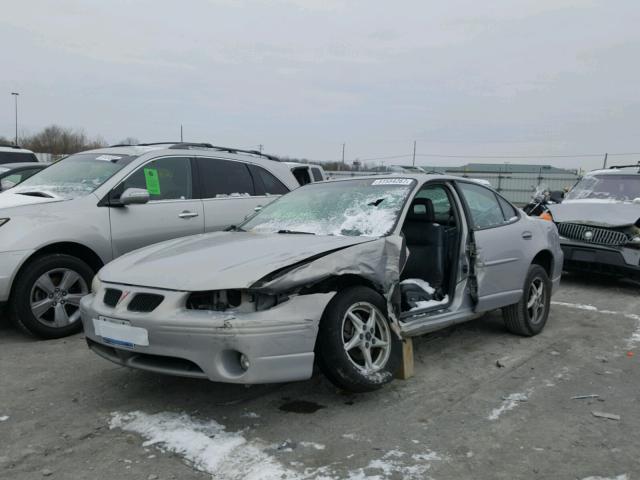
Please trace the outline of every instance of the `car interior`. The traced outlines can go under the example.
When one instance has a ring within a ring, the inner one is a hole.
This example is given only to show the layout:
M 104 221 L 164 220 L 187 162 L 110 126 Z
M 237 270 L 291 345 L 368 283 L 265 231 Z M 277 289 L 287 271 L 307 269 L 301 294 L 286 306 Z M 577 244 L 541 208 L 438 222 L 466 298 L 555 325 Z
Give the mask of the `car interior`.
M 413 199 L 402 228 L 409 254 L 406 264 L 401 274 L 401 287 L 402 311 L 416 310 L 420 307 L 429 308 L 429 305 L 421 302 L 428 302 L 435 307 L 442 307 L 452 295 L 452 289 L 460 234 L 459 219 L 452 197 L 446 186 L 438 184 L 424 186 Z

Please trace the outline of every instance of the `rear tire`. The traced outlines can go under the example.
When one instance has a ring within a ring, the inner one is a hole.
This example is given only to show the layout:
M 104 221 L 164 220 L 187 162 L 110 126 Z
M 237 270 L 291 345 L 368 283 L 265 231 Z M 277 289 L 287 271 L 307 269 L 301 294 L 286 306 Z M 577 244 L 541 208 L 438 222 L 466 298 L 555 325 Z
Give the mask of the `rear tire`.
M 524 285 L 522 299 L 517 303 L 509 306 L 502 309 L 505 326 L 511 333 L 523 336 L 532 336 L 536 335 L 542 331 L 547 321 L 549 313 L 552 284 L 545 269 L 541 266 L 536 264 L 532 264 L 529 269 Z
M 88 293 L 95 272 L 83 261 L 67 254 L 51 254 L 33 259 L 24 267 L 15 280 L 11 299 L 12 319 L 17 326 L 31 335 L 45 339 L 62 338 L 78 332 L 82 329 L 79 308 L 80 298 Z
M 366 392 L 375 390 L 390 382 L 399 365 L 401 346 L 400 340 L 392 329 L 386 315 L 386 303 L 383 297 L 373 290 L 362 286 L 355 286 L 339 292 L 331 301 L 326 308 L 319 327 L 317 350 L 318 365 L 327 378 L 337 387 L 353 392 Z

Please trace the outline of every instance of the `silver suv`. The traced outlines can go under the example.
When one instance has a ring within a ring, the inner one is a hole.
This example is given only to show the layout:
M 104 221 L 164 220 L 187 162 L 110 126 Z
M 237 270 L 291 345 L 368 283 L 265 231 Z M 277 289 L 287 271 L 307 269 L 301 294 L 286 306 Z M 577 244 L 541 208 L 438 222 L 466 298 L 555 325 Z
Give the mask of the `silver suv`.
M 59 338 L 79 331 L 81 327 L 79 307 L 80 298 L 88 293 L 94 273 L 111 260 L 130 251 L 164 240 L 219 230 L 241 221 L 250 213 L 299 185 L 288 166 L 273 157 L 258 152 L 219 147 L 208 144 L 164 143 L 109 147 L 71 155 L 37 174 L 11 190 L 0 194 L 0 304 L 8 303 L 13 318 L 20 327 L 37 336 L 45 338 Z

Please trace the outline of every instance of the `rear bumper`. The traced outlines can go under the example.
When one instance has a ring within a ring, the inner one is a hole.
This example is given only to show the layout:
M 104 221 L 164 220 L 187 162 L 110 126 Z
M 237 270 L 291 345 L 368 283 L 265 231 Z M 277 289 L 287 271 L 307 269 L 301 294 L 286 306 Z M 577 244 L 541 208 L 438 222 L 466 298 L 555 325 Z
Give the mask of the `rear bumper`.
M 570 271 L 586 271 L 600 274 L 617 275 L 621 275 L 632 278 L 640 279 L 640 249 L 628 248 L 613 248 L 573 241 L 566 239 L 561 239 L 561 244 L 564 254 L 564 269 Z
M 88 346 L 97 355 L 123 366 L 165 374 L 207 379 L 220 382 L 252 384 L 294 381 L 310 378 L 313 370 L 314 348 L 321 315 L 333 294 L 314 294 L 293 297 L 289 300 L 268 310 L 249 313 L 195 311 L 182 308 L 158 308 L 157 312 L 135 313 L 118 306 L 115 310 L 103 304 L 100 295 L 88 295 L 81 300 L 81 314 Z M 119 345 L 97 334 L 93 319 L 101 317 L 122 320 L 131 326 L 145 329 L 148 333 L 148 345 Z M 250 367 L 245 370 L 240 366 L 241 353 L 249 359 Z M 164 292 L 170 305 L 174 300 Z M 176 296 L 185 294 L 175 291 Z

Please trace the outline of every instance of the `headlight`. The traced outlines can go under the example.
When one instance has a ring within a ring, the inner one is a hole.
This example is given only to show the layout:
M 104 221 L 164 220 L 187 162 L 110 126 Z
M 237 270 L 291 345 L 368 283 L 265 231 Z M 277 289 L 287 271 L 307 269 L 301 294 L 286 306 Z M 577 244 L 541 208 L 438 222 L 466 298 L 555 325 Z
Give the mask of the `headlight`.
M 8 218 L 0 218 L 0 226 L 1 226 L 7 223 L 10 219 Z
M 628 245 L 636 247 L 640 247 L 640 235 L 636 235 L 631 238 L 628 244 Z
M 100 290 L 102 283 L 98 277 L 97 273 L 93 278 L 91 286 L 91 290 L 93 294 L 96 294 L 98 290 Z

